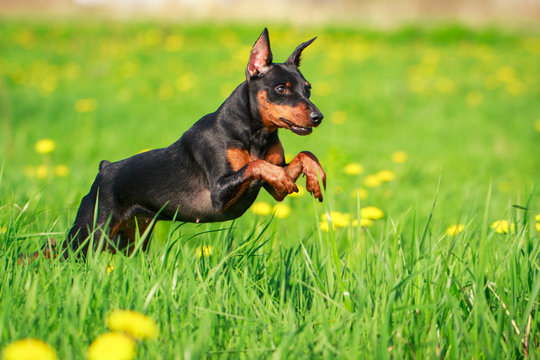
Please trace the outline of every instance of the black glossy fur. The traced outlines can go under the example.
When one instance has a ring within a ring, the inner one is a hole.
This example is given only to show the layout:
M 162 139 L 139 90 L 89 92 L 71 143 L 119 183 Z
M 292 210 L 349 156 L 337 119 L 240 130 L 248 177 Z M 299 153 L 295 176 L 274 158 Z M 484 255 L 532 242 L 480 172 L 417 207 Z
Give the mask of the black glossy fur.
M 94 233 L 94 247 L 104 231 L 110 241 L 105 247 L 109 251 L 122 250 L 132 251 L 137 229 L 141 235 L 147 229 L 147 240 L 151 232 L 152 219 L 192 222 L 211 222 L 231 220 L 241 216 L 254 202 L 261 188 L 265 187 L 278 201 L 297 189 L 294 183 L 301 173 L 310 176 L 311 185 L 307 189 L 322 201 L 317 174 L 324 180 L 324 173 L 313 154 L 306 152 L 299 154 L 299 159 L 290 170 L 284 160 L 277 128 L 287 128 L 301 135 L 309 134 L 312 127 L 319 125 L 323 116 L 309 99 L 309 84 L 298 70 L 301 51 L 314 40 L 299 45 L 285 64 L 273 64 L 266 28 L 253 47 L 246 72 L 246 81 L 239 85 L 216 111 L 201 118 L 174 143 L 166 148 L 151 150 L 117 162 L 102 161 L 100 170 L 89 192 L 82 200 L 73 226 L 69 233 L 65 244 L 85 256 L 90 245 L 89 236 Z M 310 124 L 282 115 L 279 110 L 289 114 L 308 114 Z M 268 101 L 261 111 L 261 97 L 265 94 Z M 142 249 L 148 246 L 145 240 Z

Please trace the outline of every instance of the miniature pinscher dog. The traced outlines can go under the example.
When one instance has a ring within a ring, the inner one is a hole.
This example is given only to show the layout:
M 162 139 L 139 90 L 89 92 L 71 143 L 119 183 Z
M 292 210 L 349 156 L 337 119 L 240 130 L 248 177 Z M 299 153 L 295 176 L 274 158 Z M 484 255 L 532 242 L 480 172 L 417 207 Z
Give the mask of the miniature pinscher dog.
M 295 183 L 302 173 L 306 178 L 306 188 L 319 202 L 323 199 L 319 178 L 325 187 L 325 172 L 314 155 L 306 151 L 301 152 L 287 165 L 285 161 L 283 147 L 278 137 L 278 128 L 288 129 L 299 135 L 307 135 L 323 121 L 323 115 L 310 100 L 310 84 L 299 71 L 301 53 L 315 38 L 299 45 L 285 63 L 274 63 L 266 27 L 252 48 L 246 71 L 246 81 L 239 85 L 217 110 L 201 118 L 174 143 L 166 148 L 151 150 L 117 162 L 102 161 L 96 178 L 88 194 L 83 197 L 74 223 L 64 244 L 85 257 L 91 242 L 97 250 L 98 240 L 88 241 L 91 234 L 95 239 L 106 238 L 104 249 L 113 252 L 119 250 L 131 253 L 135 246 L 136 235 L 147 232 L 141 248 L 146 251 L 154 220 L 170 220 L 199 223 L 224 221 L 238 218 L 250 207 L 263 186 L 277 201 L 282 201 L 287 195 L 299 191 Z

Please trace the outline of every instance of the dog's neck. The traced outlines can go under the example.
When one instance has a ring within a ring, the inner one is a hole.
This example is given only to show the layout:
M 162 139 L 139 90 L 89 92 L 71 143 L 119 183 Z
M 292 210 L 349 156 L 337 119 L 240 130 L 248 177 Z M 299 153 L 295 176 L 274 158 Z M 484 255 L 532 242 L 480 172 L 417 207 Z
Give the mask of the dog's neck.
M 218 121 L 231 132 L 234 139 L 240 141 L 249 149 L 260 150 L 267 149 L 269 144 L 274 143 L 277 136 L 277 130 L 270 132 L 264 127 L 258 109 L 257 99 L 251 99 L 248 82 L 242 82 L 225 101 L 217 111 Z

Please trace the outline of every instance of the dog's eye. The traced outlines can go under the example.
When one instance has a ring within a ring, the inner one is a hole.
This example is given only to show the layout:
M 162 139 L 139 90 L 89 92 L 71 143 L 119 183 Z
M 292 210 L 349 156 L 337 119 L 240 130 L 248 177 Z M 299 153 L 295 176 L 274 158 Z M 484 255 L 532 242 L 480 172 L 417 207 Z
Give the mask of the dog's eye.
M 286 86 L 284 85 L 278 85 L 275 89 L 276 92 L 280 94 L 286 94 L 287 92 L 288 91 Z

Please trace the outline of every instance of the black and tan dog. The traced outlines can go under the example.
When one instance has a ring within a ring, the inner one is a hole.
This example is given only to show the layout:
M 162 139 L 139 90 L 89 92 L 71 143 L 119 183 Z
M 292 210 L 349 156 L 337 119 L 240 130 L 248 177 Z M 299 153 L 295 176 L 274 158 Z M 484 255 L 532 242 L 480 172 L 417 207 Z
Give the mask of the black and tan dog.
M 311 86 L 298 69 L 301 53 L 314 39 L 300 44 L 285 63 L 273 64 L 268 35 L 266 28 L 253 47 L 246 70 L 246 81 L 239 85 L 216 111 L 201 118 L 177 141 L 168 147 L 149 151 L 114 163 L 103 161 L 100 165 L 100 170 L 88 194 L 83 199 L 65 245 L 85 256 L 89 247 L 91 234 L 98 240 L 102 234 L 111 242 L 105 246 L 110 251 L 125 250 L 129 253 L 133 250 L 137 231 L 151 233 L 152 219 L 191 222 L 216 222 L 234 219 L 242 215 L 252 204 L 263 186 L 278 202 L 299 189 L 294 183 L 302 173 L 306 176 L 306 189 L 322 202 L 322 194 L 318 176 L 325 185 L 325 174 L 316 157 L 311 152 L 300 152 L 289 164 L 285 163 L 283 147 L 278 137 L 278 128 L 288 129 L 299 135 L 307 135 L 323 120 L 323 115 L 309 99 Z M 146 249 L 148 236 L 141 248 Z

